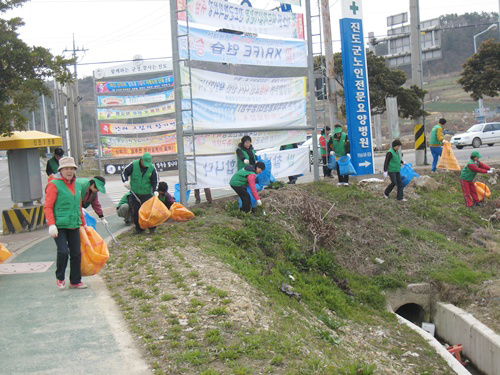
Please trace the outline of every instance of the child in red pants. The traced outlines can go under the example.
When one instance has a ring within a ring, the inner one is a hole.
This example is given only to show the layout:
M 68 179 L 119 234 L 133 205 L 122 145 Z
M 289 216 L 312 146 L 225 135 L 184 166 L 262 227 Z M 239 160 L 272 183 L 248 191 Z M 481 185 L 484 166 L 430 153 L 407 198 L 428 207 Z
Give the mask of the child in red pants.
M 478 173 L 493 173 L 494 170 L 495 169 L 478 161 L 482 157 L 478 151 L 473 151 L 470 159 L 467 164 L 463 169 L 460 175 L 460 181 L 465 201 L 467 207 L 472 207 L 473 205 L 480 206 L 479 200 L 477 194 L 475 185 L 473 181 L 477 174 Z

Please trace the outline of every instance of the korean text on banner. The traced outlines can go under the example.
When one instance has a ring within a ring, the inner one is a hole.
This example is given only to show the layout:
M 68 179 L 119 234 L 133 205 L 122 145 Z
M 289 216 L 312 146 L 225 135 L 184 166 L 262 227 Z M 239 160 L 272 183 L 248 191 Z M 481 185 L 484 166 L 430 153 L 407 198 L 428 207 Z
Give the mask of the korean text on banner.
M 161 93 L 153 94 L 149 95 L 133 96 L 98 96 L 98 106 L 101 107 L 129 106 L 137 105 L 150 104 L 164 102 L 169 101 L 173 101 L 174 97 L 173 90 L 169 90 Z
M 175 130 L 176 126 L 175 127 L 176 122 L 172 119 L 173 120 L 168 120 L 156 122 L 139 124 L 120 124 L 102 123 L 100 124 L 101 134 L 134 134 L 143 133 L 162 132 L 171 131 Z
M 142 90 L 146 90 L 160 88 L 169 87 L 173 86 L 173 76 L 167 76 L 146 80 L 136 81 L 114 82 L 96 82 L 96 91 L 99 95 L 99 93 L 117 92 L 125 91 Z
M 188 183 L 198 182 L 192 188 L 198 189 L 228 186 L 231 178 L 237 171 L 236 154 L 231 155 L 201 156 L 196 158 L 196 166 L 197 172 L 195 180 L 194 165 L 194 161 L 190 160 L 187 163 Z M 256 153 L 264 159 L 271 160 L 272 166 L 272 173 L 275 178 L 304 174 L 309 168 L 309 147 L 303 147 L 301 148 L 293 149 L 282 151 L 275 151 L 263 153 Z
M 179 50 L 180 58 L 185 59 L 189 58 L 193 60 L 239 64 L 269 66 L 294 67 L 307 67 L 307 49 L 306 42 L 302 41 L 292 41 L 286 40 L 266 39 L 206 30 L 190 27 L 188 34 L 186 26 L 179 25 L 179 35 L 184 35 L 189 34 L 189 50 L 187 37 L 179 37 Z
M 245 104 L 274 103 L 288 102 L 301 99 L 306 96 L 306 77 L 278 78 L 271 78 L 249 77 L 225 74 L 191 68 L 191 87 L 193 98 L 210 100 L 215 101 Z M 189 69 L 185 67 L 181 67 L 181 82 L 189 82 Z M 190 92 L 189 87 L 183 86 L 183 98 L 189 98 Z
M 192 114 L 194 123 L 196 129 L 233 129 L 237 130 L 243 128 L 254 127 L 283 126 L 283 131 L 288 126 L 306 126 L 306 100 L 304 99 L 283 103 L 255 104 L 236 104 L 216 102 L 200 99 L 192 99 Z M 185 129 L 189 130 L 191 123 L 191 113 L 184 111 L 183 118 Z M 183 108 L 190 108 L 191 104 L 190 100 L 182 100 Z
M 185 22 L 187 13 L 189 22 L 213 26 L 215 27 L 252 33 L 265 34 L 287 38 L 291 38 L 304 39 L 304 28 L 303 15 L 289 12 L 285 13 L 258 9 L 221 0 L 177 0 L 177 4 L 178 10 L 183 10 L 187 8 L 187 12 L 179 12 L 178 19 Z
M 174 170 L 178 170 L 178 160 L 169 160 L 162 162 L 155 162 L 153 163 L 157 171 L 157 172 L 161 172 Z M 113 164 L 104 164 L 104 168 L 105 174 L 113 175 L 114 174 L 121 174 L 124 169 L 129 165 L 129 163 L 125 164 L 115 163 Z
M 342 54 L 344 79 L 344 85 L 348 130 L 351 151 L 352 163 L 358 175 L 373 174 L 374 170 L 373 150 L 372 145 L 370 108 L 366 59 L 361 14 L 361 0 L 353 1 L 342 0 L 343 14 L 348 14 L 350 18 L 342 18 L 340 21 L 343 56 Z
M 278 147 L 284 144 L 295 143 L 299 143 L 305 141 L 307 136 L 306 130 L 289 130 L 287 131 L 257 132 L 225 133 L 223 134 L 214 134 L 198 135 L 194 136 L 196 155 L 203 155 L 218 154 L 235 152 L 243 136 L 248 135 L 252 138 L 252 146 L 257 150 L 265 149 L 274 147 Z M 185 152 L 188 154 L 193 152 L 193 137 L 184 137 Z
M 127 109 L 117 110 L 113 108 L 98 108 L 97 111 L 99 120 L 129 119 L 138 118 L 157 116 L 173 113 L 175 112 L 174 102 L 170 102 L 160 106 L 144 109 L 140 109 L 135 110 Z
M 161 144 L 148 146 L 126 147 L 103 147 L 103 155 L 106 157 L 130 157 L 141 156 L 145 153 L 148 152 L 153 155 L 173 154 L 177 153 L 176 143 L 171 144 Z
M 104 147 L 137 147 L 158 145 L 169 144 L 176 144 L 176 134 L 165 134 L 167 135 L 162 135 L 150 137 L 138 138 L 111 137 L 101 136 L 101 142 Z

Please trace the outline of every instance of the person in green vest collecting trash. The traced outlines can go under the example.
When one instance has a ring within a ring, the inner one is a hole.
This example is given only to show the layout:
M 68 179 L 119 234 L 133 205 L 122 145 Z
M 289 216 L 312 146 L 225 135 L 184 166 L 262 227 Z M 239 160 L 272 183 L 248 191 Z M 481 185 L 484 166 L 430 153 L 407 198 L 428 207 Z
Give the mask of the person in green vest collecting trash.
M 332 178 L 332 170 L 328 168 L 328 157 L 330 153 L 328 141 L 329 134 L 328 133 L 331 129 L 330 127 L 326 126 L 322 131 L 319 139 L 320 149 L 321 156 L 323 165 L 323 170 L 324 178 Z
M 166 182 L 162 181 L 158 183 L 158 193 L 159 193 L 158 197 L 163 204 L 169 209 L 171 208 L 172 204 L 176 202 L 174 197 L 171 196 L 168 192 L 168 185 Z
M 80 234 L 79 230 L 80 226 L 86 226 L 86 224 L 81 205 L 81 199 L 82 193 L 80 184 L 76 182 L 75 172 L 77 167 L 72 157 L 60 158 L 59 168 L 60 176 L 53 178 L 48 184 L 46 189 L 45 212 L 47 223 L 49 226 L 49 233 L 55 240 L 57 247 L 56 278 L 56 283 L 59 289 L 65 289 L 65 276 L 68 260 L 70 260 L 70 288 L 77 289 L 83 289 L 87 287 L 81 280 L 81 261 Z
M 243 168 L 248 165 L 254 165 L 256 161 L 256 153 L 252 145 L 252 141 L 250 136 L 247 135 L 243 136 L 239 145 L 236 151 L 237 159 L 237 169 L 239 170 Z
M 346 156 L 350 156 L 350 145 L 349 140 L 347 134 L 343 130 L 342 126 L 338 124 L 334 125 L 333 135 L 330 137 L 329 144 L 331 150 L 330 155 L 335 155 L 337 160 L 341 157 Z M 349 186 L 349 175 L 341 175 L 338 163 L 337 162 L 336 171 L 337 169 L 338 181 L 337 186 Z
M 494 172 L 494 168 L 480 162 L 478 159 L 482 157 L 478 151 L 472 151 L 470 159 L 467 164 L 463 169 L 460 175 L 460 182 L 466 205 L 466 207 L 479 206 L 481 205 L 476 191 L 476 187 L 474 181 L 473 181 L 477 174 L 478 173 L 490 174 Z
M 106 195 L 105 183 L 106 185 L 105 178 L 101 176 L 96 176 L 92 179 L 82 178 L 77 178 L 77 183 L 80 183 L 82 190 L 82 207 L 85 209 L 91 205 L 95 212 L 101 220 L 102 224 L 107 227 L 108 223 L 104 217 L 102 208 L 98 198 L 98 191 Z
M 231 188 L 238 194 L 242 201 L 242 205 L 240 210 L 247 213 L 251 211 L 251 200 L 250 196 L 247 191 L 247 186 L 250 186 L 251 191 L 254 198 L 257 202 L 258 207 L 262 204 L 255 183 L 256 179 L 256 175 L 261 173 L 265 168 L 265 164 L 262 162 L 258 162 L 253 166 L 249 165 L 237 171 L 237 173 L 231 178 L 230 183 Z
M 398 151 L 402 145 L 401 140 L 397 139 L 392 142 L 392 148 L 387 152 L 384 164 L 384 178 L 390 177 L 391 183 L 384 191 L 384 197 L 387 198 L 395 186 L 397 186 L 397 200 L 402 201 L 408 201 L 403 198 L 403 183 L 401 177 L 401 165 L 405 163 L 400 158 Z
M 152 162 L 152 157 L 150 153 L 144 153 L 141 159 L 135 160 L 125 167 L 122 173 L 122 179 L 125 188 L 130 190 L 131 194 L 129 197 L 129 206 L 131 210 L 134 223 L 136 227 L 136 234 L 142 233 L 144 231 L 139 224 L 139 211 L 141 206 L 154 195 L 158 195 L 157 189 L 158 181 L 158 174 Z M 154 227 L 149 229 L 152 234 L 156 231 L 156 227 Z
M 130 211 L 129 202 L 129 196 L 132 194 L 128 191 L 121 199 L 118 204 L 117 208 L 116 208 L 118 216 L 123 218 L 125 223 L 127 226 L 131 224 L 133 219 Z
M 431 153 L 433 158 L 432 166 L 431 171 L 436 172 L 438 161 L 442 154 L 442 148 L 444 141 L 443 128 L 447 121 L 443 118 L 441 118 L 438 123 L 438 124 L 433 127 L 431 131 L 429 144 Z
M 48 176 L 54 175 L 59 172 L 58 171 L 59 165 L 59 160 L 63 157 L 64 153 L 64 149 L 58 147 L 54 149 L 53 156 L 52 158 L 48 160 L 46 168 L 46 172 Z

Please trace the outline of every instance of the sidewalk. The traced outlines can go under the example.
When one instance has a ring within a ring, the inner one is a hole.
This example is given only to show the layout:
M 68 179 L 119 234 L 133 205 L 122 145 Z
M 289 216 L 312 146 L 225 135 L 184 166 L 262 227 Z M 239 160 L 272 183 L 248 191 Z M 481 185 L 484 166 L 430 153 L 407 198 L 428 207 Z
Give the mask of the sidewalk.
M 90 288 L 83 290 L 59 290 L 55 283 L 55 273 L 56 247 L 53 239 L 48 236 L 47 228 L 33 232 L 4 236 L 0 239 L 14 255 L 7 261 L 12 263 L 29 262 L 54 262 L 45 272 L 24 274 L 0 275 L 0 296 L 1 300 L 0 317 L 1 326 L 0 345 L 0 374 L 69 374 L 73 375 L 145 374 L 151 373 L 135 345 L 120 311 L 108 291 L 103 281 L 98 275 L 82 279 Z M 124 228 L 123 219 L 111 214 L 108 218 L 110 231 L 116 233 Z M 98 232 L 104 239 L 109 236 L 102 225 L 97 223 Z

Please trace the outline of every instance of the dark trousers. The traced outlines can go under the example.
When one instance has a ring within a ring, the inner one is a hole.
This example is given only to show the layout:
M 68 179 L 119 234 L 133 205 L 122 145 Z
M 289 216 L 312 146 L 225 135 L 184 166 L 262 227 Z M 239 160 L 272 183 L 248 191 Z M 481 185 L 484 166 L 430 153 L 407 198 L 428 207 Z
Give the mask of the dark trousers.
M 247 213 L 251 211 L 251 199 L 246 187 L 240 186 L 232 186 L 231 184 L 231 188 L 238 194 L 242 201 L 242 207 L 239 209 Z
M 57 254 L 56 277 L 59 280 L 65 280 L 65 274 L 68 261 L 68 257 L 70 260 L 70 284 L 77 284 L 81 282 L 81 260 L 80 237 L 79 229 L 72 229 L 58 228 L 58 237 L 54 239 L 57 246 Z
M 327 177 L 331 176 L 331 171 L 328 167 L 328 156 L 326 155 L 322 155 L 323 171 L 324 177 Z
M 138 230 L 142 229 L 139 224 L 139 211 L 143 203 L 144 203 L 152 197 L 152 194 L 147 194 L 143 195 L 135 194 L 140 201 L 140 202 L 135 198 L 133 194 L 130 194 L 128 198 L 129 203 L 129 207 L 130 207 L 133 219 L 135 225 Z
M 348 183 L 349 181 L 349 175 L 343 175 L 343 177 L 340 173 L 339 165 L 337 161 L 336 167 L 337 175 L 338 175 L 339 183 Z
M 388 174 L 390 178 L 391 182 L 391 183 L 385 190 L 385 195 L 388 196 L 396 185 L 397 187 L 397 199 L 399 200 L 403 199 L 403 185 L 400 172 L 389 172 Z

